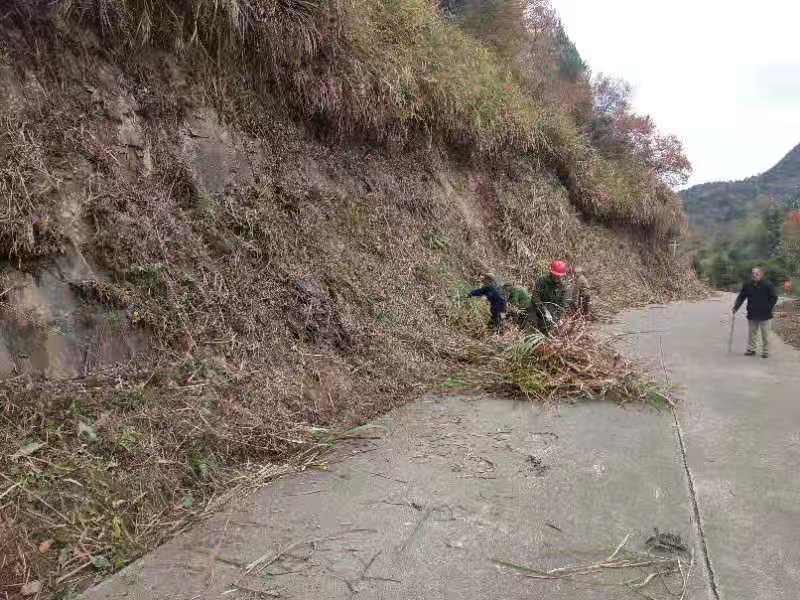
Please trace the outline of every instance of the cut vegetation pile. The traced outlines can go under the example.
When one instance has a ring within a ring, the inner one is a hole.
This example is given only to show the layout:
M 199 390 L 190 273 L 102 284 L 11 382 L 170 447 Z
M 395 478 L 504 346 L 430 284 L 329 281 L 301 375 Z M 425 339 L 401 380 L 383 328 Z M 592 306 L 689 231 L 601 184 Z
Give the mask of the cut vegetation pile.
M 548 338 L 537 332 L 527 334 L 514 330 L 496 340 L 494 345 L 483 345 L 478 352 L 485 352 L 476 359 L 476 365 L 482 365 L 463 377 L 463 383 L 479 388 L 541 402 L 558 402 L 566 400 L 607 399 L 621 403 L 634 402 L 646 402 L 656 406 L 670 405 L 671 401 L 663 388 L 646 377 L 641 370 L 609 346 L 598 341 L 590 325 L 582 317 L 570 317 L 559 324 Z
M 0 274 L 0 366 L 5 374 L 0 390 L 0 598 L 41 584 L 46 593 L 69 593 L 130 562 L 215 507 L 234 486 L 315 464 L 336 441 L 329 431 L 348 430 L 430 390 L 470 383 L 539 400 L 604 396 L 619 402 L 653 399 L 652 390 L 619 356 L 598 347 L 583 322 L 570 323 L 550 341 L 511 333 L 506 341 L 488 337 L 486 303 L 463 299 L 485 270 L 530 287 L 553 257 L 585 266 L 603 314 L 627 306 L 703 293 L 685 262 L 673 259 L 668 244 L 685 226 L 678 201 L 665 182 L 622 141 L 612 153 L 592 140 L 591 116 L 565 107 L 567 92 L 582 94 L 592 112 L 589 72 L 562 68 L 555 23 L 530 28 L 539 34 L 519 46 L 542 60 L 508 60 L 509 49 L 481 39 L 469 16 L 445 17 L 427 0 L 273 1 L 15 0 L 0 6 L 0 252 L 7 260 Z M 509 2 L 510 15 L 519 22 L 520 3 Z M 542 65 L 542 73 L 521 72 L 521 65 Z M 608 265 L 625 265 L 624 278 Z

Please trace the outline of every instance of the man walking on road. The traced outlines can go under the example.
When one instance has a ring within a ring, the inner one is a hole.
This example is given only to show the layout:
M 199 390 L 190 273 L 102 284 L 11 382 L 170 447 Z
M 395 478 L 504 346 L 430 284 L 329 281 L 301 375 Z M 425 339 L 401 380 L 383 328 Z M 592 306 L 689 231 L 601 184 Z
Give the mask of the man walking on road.
M 752 281 L 744 285 L 731 312 L 735 315 L 744 302 L 747 302 L 747 315 L 749 332 L 746 356 L 752 356 L 756 354 L 758 334 L 761 333 L 762 343 L 762 357 L 767 359 L 769 350 L 769 329 L 770 321 L 773 317 L 773 310 L 777 302 L 778 297 L 772 284 L 764 278 L 764 274 L 761 268 L 753 268 L 752 273 Z

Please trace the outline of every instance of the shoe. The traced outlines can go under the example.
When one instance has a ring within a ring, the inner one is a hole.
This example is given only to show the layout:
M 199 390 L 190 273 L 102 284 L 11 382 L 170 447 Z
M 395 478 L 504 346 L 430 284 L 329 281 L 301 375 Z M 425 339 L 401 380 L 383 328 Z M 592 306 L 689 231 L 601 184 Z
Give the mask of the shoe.
M 745 352 L 745 356 L 755 356 L 756 354 L 756 352 L 751 350 L 749 350 Z
M 767 359 L 769 356 L 769 354 L 765 352 L 765 353 L 762 354 L 762 358 L 765 359 Z

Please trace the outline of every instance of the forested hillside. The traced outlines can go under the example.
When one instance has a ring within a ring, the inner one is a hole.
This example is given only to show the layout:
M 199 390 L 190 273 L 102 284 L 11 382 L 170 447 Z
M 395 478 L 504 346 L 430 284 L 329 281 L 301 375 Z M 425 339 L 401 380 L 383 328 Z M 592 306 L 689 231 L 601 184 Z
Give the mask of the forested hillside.
M 746 277 L 753 265 L 760 264 L 766 267 L 772 279 L 780 284 L 800 274 L 800 144 L 769 171 L 742 181 L 713 183 L 699 185 L 682 192 L 683 203 L 690 219 L 690 225 L 701 242 L 697 263 L 699 269 L 715 286 L 723 288 L 736 288 Z
M 684 205 L 693 227 L 712 232 L 724 227 L 728 223 L 745 219 L 759 209 L 759 204 L 767 198 L 787 207 L 800 200 L 800 145 L 798 145 L 777 164 L 767 172 L 741 181 L 706 183 L 689 188 L 681 193 Z

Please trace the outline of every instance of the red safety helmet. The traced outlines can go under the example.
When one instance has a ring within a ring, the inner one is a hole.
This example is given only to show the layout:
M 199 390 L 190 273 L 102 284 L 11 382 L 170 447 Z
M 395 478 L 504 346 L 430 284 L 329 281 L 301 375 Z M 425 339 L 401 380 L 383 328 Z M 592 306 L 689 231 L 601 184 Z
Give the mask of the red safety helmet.
M 568 265 L 565 261 L 558 260 L 551 262 L 550 268 L 550 272 L 554 277 L 561 278 L 565 277 L 568 273 L 569 269 Z

